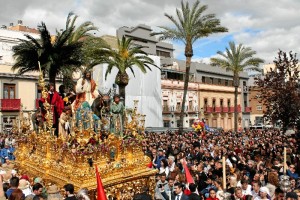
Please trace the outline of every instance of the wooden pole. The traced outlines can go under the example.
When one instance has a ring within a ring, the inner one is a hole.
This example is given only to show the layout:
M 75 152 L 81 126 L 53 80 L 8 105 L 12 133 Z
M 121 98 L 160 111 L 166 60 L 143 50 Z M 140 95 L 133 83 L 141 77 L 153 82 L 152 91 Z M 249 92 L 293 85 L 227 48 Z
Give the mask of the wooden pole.
M 286 166 L 286 147 L 284 147 L 284 158 L 283 169 L 284 169 L 283 172 L 285 176 L 286 174 L 286 169 L 287 171 Z
M 223 155 L 222 159 L 222 163 L 223 175 L 223 190 L 226 190 L 226 165 L 225 158 Z

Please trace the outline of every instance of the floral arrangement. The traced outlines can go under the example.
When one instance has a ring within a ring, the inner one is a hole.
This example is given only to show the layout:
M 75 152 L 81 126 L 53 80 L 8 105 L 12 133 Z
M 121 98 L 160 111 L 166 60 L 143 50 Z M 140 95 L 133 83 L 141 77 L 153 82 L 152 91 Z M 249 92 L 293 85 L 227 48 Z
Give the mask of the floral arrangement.
M 199 132 L 203 130 L 204 130 L 205 126 L 205 123 L 199 119 L 195 120 L 192 126 L 192 128 L 193 128 L 195 132 Z

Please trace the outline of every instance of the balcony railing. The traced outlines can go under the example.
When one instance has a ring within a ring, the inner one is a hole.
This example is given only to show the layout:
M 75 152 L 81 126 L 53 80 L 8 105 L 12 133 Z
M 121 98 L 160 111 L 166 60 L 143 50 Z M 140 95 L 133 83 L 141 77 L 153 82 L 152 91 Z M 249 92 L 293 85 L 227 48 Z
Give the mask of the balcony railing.
M 214 107 L 213 110 L 214 113 L 221 113 L 221 107 Z
M 229 108 L 229 113 L 234 113 L 235 111 L 235 107 L 234 106 Z M 237 107 L 237 111 L 240 112 L 241 112 L 241 107 L 239 104 Z
M 213 109 L 213 107 L 205 106 L 204 109 L 204 113 L 212 113 Z
M 1 107 L 1 111 L 20 111 L 21 105 L 21 99 L 0 99 Z
M 230 110 L 229 109 L 228 107 L 222 107 L 221 113 L 222 111 L 222 113 L 226 113 Z
M 252 111 L 251 107 L 245 107 L 244 112 L 249 113 Z

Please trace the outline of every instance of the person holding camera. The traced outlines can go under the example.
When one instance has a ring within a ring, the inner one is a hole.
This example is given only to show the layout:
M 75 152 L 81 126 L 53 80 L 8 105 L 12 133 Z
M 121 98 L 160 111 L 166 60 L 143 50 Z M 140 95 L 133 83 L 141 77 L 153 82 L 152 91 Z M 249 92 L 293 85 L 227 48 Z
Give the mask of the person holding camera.
M 168 199 L 166 199 L 162 196 L 161 191 L 161 190 L 166 191 L 171 191 L 170 186 L 169 188 L 168 181 L 166 179 L 166 174 L 164 173 L 160 174 L 159 173 L 160 180 L 157 182 L 155 190 L 155 195 L 156 199 L 166 200 L 170 200 Z

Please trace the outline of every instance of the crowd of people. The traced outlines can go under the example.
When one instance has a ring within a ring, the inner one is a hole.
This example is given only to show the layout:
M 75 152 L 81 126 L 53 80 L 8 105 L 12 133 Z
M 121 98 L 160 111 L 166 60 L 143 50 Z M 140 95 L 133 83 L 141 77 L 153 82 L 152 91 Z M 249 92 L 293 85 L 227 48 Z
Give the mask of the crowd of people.
M 145 187 L 143 195 L 136 195 L 134 199 L 177 200 L 221 200 L 225 199 L 254 200 L 269 199 L 267 200 L 300 199 L 300 160 L 298 140 L 298 135 L 286 135 L 283 131 L 274 129 L 266 130 L 247 130 L 243 132 L 235 133 L 230 131 L 226 132 L 208 132 L 201 134 L 194 132 L 186 132 L 182 134 L 172 131 L 160 133 L 148 132 L 144 133 L 143 148 L 144 153 L 152 159 L 149 167 L 157 170 L 155 191 L 150 191 Z M 74 194 L 74 186 L 68 184 L 64 187 L 65 197 L 56 185 L 45 185 L 40 177 L 29 177 L 25 174 L 19 174 L 15 168 L 13 152 L 17 141 L 13 136 L 0 137 L 1 154 L 0 185 L 0 198 L 13 200 L 24 199 L 32 199 L 37 200 L 46 199 L 66 199 L 71 200 L 77 198 L 88 199 L 86 190 L 81 191 L 79 196 Z M 285 173 L 289 179 L 288 189 L 284 192 L 280 182 Z M 224 187 L 222 158 L 225 157 L 226 175 L 226 186 Z M 286 164 L 283 157 L 284 148 L 286 148 Z
M 268 130 L 249 130 L 237 133 L 227 132 L 212 133 L 208 132 L 204 135 L 193 132 L 187 132 L 183 134 L 179 134 L 175 132 L 155 133 L 145 133 L 145 140 L 143 143 L 143 149 L 145 154 L 151 157 L 152 161 L 152 167 L 158 170 L 154 199 L 161 200 L 177 199 L 179 194 L 179 200 L 191 199 L 189 200 L 204 199 L 211 200 L 236 199 L 245 200 L 252 199 L 256 200 L 265 199 L 284 199 L 284 192 L 286 192 L 286 199 L 300 199 L 300 181 L 299 176 L 300 172 L 299 147 L 296 134 L 288 136 L 282 131 L 274 129 Z M 284 147 L 286 147 L 286 174 L 289 178 L 290 183 L 288 191 L 284 191 L 280 187 L 280 180 L 284 174 L 283 157 Z M 224 188 L 222 161 L 224 155 L 226 162 L 226 185 Z M 187 171 L 191 172 L 192 180 L 188 180 Z

